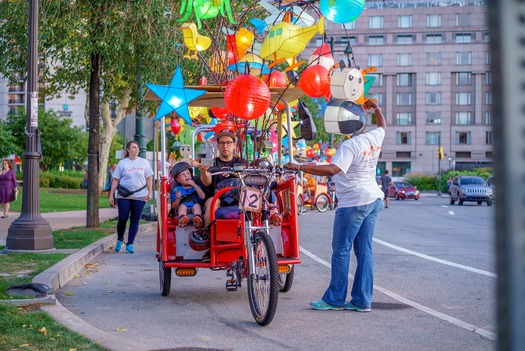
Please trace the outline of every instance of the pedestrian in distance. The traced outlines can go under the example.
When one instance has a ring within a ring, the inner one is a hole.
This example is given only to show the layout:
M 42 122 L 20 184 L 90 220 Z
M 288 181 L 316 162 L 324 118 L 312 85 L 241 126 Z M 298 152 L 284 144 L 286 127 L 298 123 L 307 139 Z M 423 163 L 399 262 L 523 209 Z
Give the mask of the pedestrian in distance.
M 11 163 L 7 158 L 2 161 L 2 169 L 0 173 L 0 204 L 3 208 L 3 214 L 0 218 L 7 218 L 9 214 L 10 202 L 15 201 L 16 197 L 18 191 L 16 178 L 16 174 Z
M 126 144 L 125 158 L 119 161 L 112 175 L 112 182 L 109 194 L 109 202 L 112 207 L 118 207 L 117 239 L 115 251 L 119 252 L 124 244 L 124 236 L 128 219 L 130 220 L 126 250 L 129 253 L 134 253 L 133 246 L 144 206 L 152 197 L 152 181 L 153 171 L 149 162 L 145 159 L 138 156 L 140 149 L 139 144 L 135 141 L 131 141 Z M 116 200 L 114 196 L 116 191 Z
M 202 227 L 203 223 L 202 214 L 202 208 L 199 202 L 205 199 L 205 193 L 196 183 L 191 172 L 192 166 L 186 162 L 178 162 L 171 170 L 171 174 L 174 179 L 174 182 L 171 194 L 171 208 L 177 211 L 178 217 L 178 223 L 180 227 L 184 227 L 189 223 L 188 210 L 190 210 L 193 214 L 193 224 L 198 228 Z
M 335 214 L 333 229 L 331 271 L 331 280 L 328 288 L 320 300 L 310 303 L 311 308 L 317 310 L 352 310 L 362 312 L 371 312 L 374 279 L 372 241 L 377 217 L 384 205 L 382 200 L 384 195 L 377 183 L 375 177 L 378 160 L 385 134 L 386 122 L 381 110 L 372 100 L 368 100 L 362 107 L 375 110 L 377 128 L 362 134 L 365 126 L 353 133 L 352 137 L 342 143 L 333 157 L 329 165 L 300 165 L 292 163 L 286 164 L 285 168 L 323 176 L 331 176 L 335 184 L 338 201 L 338 207 Z M 351 300 L 347 301 L 349 267 L 352 244 L 357 258 L 357 267 L 351 293 Z
M 384 170 L 383 176 L 381 176 L 380 181 L 380 185 L 384 194 L 385 209 L 386 208 L 388 208 L 389 200 L 389 189 L 392 184 L 392 181 L 388 170 Z

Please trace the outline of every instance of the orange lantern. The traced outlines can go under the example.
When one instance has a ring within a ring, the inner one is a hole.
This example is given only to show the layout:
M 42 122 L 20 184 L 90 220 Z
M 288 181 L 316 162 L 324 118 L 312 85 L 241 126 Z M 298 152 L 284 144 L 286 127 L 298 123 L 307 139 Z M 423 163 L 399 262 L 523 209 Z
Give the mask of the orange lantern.
M 316 149 L 316 151 L 320 149 L 320 147 L 319 143 L 314 143 L 312 146 L 315 151 Z
M 288 83 L 287 82 L 286 75 L 283 73 L 279 71 L 273 71 L 269 74 L 267 74 L 262 76 L 262 80 L 270 87 L 278 87 L 283 88 L 287 87 Z M 282 103 L 279 103 L 276 107 L 277 110 L 281 110 L 286 106 Z
M 247 74 L 242 74 L 230 81 L 226 88 L 224 96 L 226 106 L 230 112 L 239 117 L 248 120 L 255 119 L 264 114 L 270 105 L 271 97 L 270 89 L 260 78 Z
M 305 69 L 301 75 L 297 86 L 301 88 L 309 97 L 318 98 L 324 96 L 330 92 L 330 84 L 328 75 L 328 71 L 325 66 L 318 65 L 314 65 Z

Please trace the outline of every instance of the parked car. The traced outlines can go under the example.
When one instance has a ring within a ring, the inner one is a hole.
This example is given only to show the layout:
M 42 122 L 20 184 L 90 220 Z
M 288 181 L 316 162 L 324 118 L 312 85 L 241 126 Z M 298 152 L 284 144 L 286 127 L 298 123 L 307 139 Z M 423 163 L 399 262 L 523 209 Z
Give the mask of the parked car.
M 492 190 L 492 198 L 494 202 L 496 200 L 495 187 L 495 176 L 489 176 L 487 179 L 487 184 Z
M 486 201 L 487 206 L 492 206 L 493 196 L 492 189 L 488 186 L 483 178 L 478 176 L 459 176 L 454 179 L 450 189 L 449 199 L 450 201 L 450 205 L 454 205 L 456 200 L 460 206 L 466 201 L 475 202 L 479 205 Z
M 397 200 L 402 199 L 400 200 L 411 199 L 418 200 L 420 197 L 420 193 L 417 187 L 408 182 L 404 181 L 394 181 L 389 189 L 389 197 L 393 197 Z

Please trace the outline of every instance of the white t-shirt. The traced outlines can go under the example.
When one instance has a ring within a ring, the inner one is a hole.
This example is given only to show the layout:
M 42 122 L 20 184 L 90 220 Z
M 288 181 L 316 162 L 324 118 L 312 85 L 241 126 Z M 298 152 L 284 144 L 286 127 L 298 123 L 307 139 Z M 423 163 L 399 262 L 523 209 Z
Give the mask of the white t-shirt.
M 375 178 L 377 165 L 382 143 L 385 136 L 385 130 L 379 127 L 373 130 L 349 139 L 342 143 L 333 157 L 331 163 L 339 167 L 342 171 L 333 177 L 335 184 L 339 207 L 355 207 L 369 204 L 379 198 L 383 198 L 384 194 L 378 185 Z
M 112 177 L 120 180 L 119 183 L 128 189 L 133 191 L 143 187 L 146 183 L 146 178 L 153 175 L 153 172 L 150 164 L 146 159 L 138 157 L 137 159 L 131 160 L 127 157 L 119 161 L 116 168 L 113 173 Z M 145 188 L 129 197 L 133 199 L 146 197 L 148 193 L 147 186 Z

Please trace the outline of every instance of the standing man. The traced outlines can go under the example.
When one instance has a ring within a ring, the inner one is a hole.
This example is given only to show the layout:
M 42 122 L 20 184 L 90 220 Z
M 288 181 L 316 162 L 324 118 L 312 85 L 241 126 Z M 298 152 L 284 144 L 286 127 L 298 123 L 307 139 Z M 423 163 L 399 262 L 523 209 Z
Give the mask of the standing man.
M 380 183 L 382 190 L 384 194 L 385 208 L 388 208 L 389 198 L 389 189 L 392 183 L 391 177 L 388 175 L 389 171 L 385 170 L 383 175 L 380 179 Z
M 373 289 L 373 263 L 372 240 L 378 214 L 383 208 L 383 194 L 375 179 L 375 174 L 382 143 L 385 137 L 386 123 L 381 110 L 372 100 L 368 100 L 362 107 L 375 110 L 377 128 L 367 133 L 358 134 L 363 131 L 364 127 L 354 133 L 352 137 L 341 144 L 329 165 L 301 165 L 289 163 L 285 168 L 323 176 L 332 176 L 335 183 L 338 205 L 335 216 L 333 231 L 331 269 L 331 280 L 328 288 L 320 300 L 310 303 L 311 309 L 322 310 L 352 310 L 362 312 L 371 312 Z M 346 301 L 351 248 L 353 243 L 357 260 L 357 268 L 351 292 L 352 301 Z

